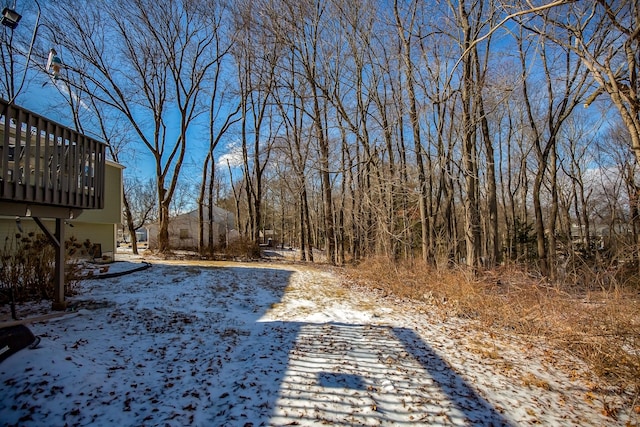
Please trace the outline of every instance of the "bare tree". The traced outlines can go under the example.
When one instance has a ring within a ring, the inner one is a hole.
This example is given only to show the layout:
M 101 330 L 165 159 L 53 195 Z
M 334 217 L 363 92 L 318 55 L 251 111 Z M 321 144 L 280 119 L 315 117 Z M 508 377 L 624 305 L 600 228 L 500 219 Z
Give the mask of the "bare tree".
M 37 35 L 40 13 L 38 13 L 33 31 L 29 34 L 30 38 L 27 38 L 28 26 L 26 22 L 16 28 L 12 28 L 4 25 L 0 26 L 0 95 L 11 103 L 15 101 L 18 95 L 21 93 L 27 79 L 27 75 L 31 64 L 29 62 L 31 58 L 35 40 Z
M 203 254 L 207 250 L 212 254 L 214 238 L 214 229 L 213 225 L 214 219 L 213 209 L 214 205 L 214 187 L 216 180 L 216 162 L 215 151 L 222 139 L 239 119 L 240 103 L 231 96 L 232 89 L 231 82 L 226 79 L 226 69 L 231 66 L 223 61 L 229 55 L 233 40 L 233 36 L 227 37 L 222 27 L 224 20 L 227 16 L 226 11 L 221 5 L 214 5 L 211 9 L 210 14 L 214 40 L 212 47 L 218 59 L 211 69 L 211 86 L 210 90 L 208 138 L 209 139 L 208 150 L 203 162 L 201 182 L 199 187 L 198 206 L 199 229 L 198 242 L 199 253 Z M 205 239 L 205 229 L 209 230 Z M 237 104 L 235 108 L 229 105 Z
M 269 19 L 266 23 L 270 35 L 281 45 L 285 46 L 295 58 L 294 67 L 306 81 L 308 102 L 304 104 L 304 113 L 312 123 L 312 140 L 317 143 L 318 157 L 317 166 L 321 181 L 323 229 L 325 250 L 330 263 L 336 263 L 336 245 L 335 222 L 333 203 L 330 160 L 330 143 L 327 126 L 327 115 L 328 103 L 334 86 L 329 85 L 327 76 L 330 59 L 328 55 L 335 55 L 335 49 L 329 49 L 334 38 L 326 26 L 328 4 L 315 0 L 296 1 L 284 0 L 280 2 L 274 2 L 264 9 Z
M 486 2 L 450 2 L 449 7 L 455 18 L 455 23 L 460 27 L 460 34 L 457 40 L 462 55 L 455 65 L 461 64 L 460 77 L 460 102 L 462 111 L 461 130 L 461 169 L 465 184 L 464 191 L 466 262 L 469 267 L 476 267 L 480 265 L 482 254 L 482 231 L 480 189 L 480 180 L 481 174 L 479 169 L 480 145 L 478 139 L 482 136 L 486 156 L 489 224 L 490 232 L 488 236 L 492 248 L 491 259 L 495 261 L 499 257 L 497 225 L 497 207 L 495 173 L 495 162 L 492 143 L 482 95 L 488 63 L 490 46 L 487 41 L 484 57 L 480 58 L 479 42 L 482 32 L 491 27 L 496 18 L 496 10 L 492 1 Z M 485 41 L 490 40 L 491 31 L 481 38 Z
M 262 226 L 263 176 L 268 163 L 272 145 L 279 126 L 275 121 L 276 109 L 273 105 L 272 98 L 276 80 L 276 67 L 279 59 L 281 46 L 275 40 L 262 19 L 262 7 L 253 1 L 236 2 L 234 29 L 236 39 L 232 53 L 235 58 L 240 102 L 240 139 L 242 147 L 245 191 L 248 199 L 249 235 L 254 242 L 258 243 Z
M 301 16 L 305 25 L 309 30 L 296 33 L 296 43 L 300 48 L 299 52 L 303 73 L 310 85 L 310 93 L 312 105 L 312 118 L 319 151 L 319 170 L 322 184 L 325 248 L 327 259 L 331 264 L 335 264 L 336 260 L 335 228 L 331 179 L 330 180 L 329 141 L 326 132 L 322 101 L 322 87 L 327 91 L 327 86 L 321 83 L 320 62 L 323 58 L 321 56 L 320 38 L 322 34 L 321 20 L 325 11 L 323 3 L 318 0 L 313 0 L 307 3 L 303 10 L 305 14 Z
M 582 63 L 589 71 L 590 76 L 598 85 L 584 102 L 586 108 L 600 95 L 605 94 L 617 110 L 622 121 L 628 132 L 629 140 L 627 144 L 634 154 L 636 161 L 640 161 L 640 81 L 639 77 L 640 65 L 640 3 L 633 1 L 598 0 L 593 2 L 573 2 L 549 13 L 541 14 L 547 24 L 536 28 L 538 34 L 571 51 L 579 57 Z M 640 234 L 637 244 L 640 248 Z M 562 36 L 569 33 L 569 37 Z
M 589 250 L 592 242 L 592 229 L 593 223 L 590 206 L 590 200 L 594 190 L 593 185 L 587 178 L 589 164 L 597 161 L 597 157 L 592 155 L 592 149 L 595 145 L 595 133 L 602 123 L 595 123 L 589 127 L 583 116 L 574 115 L 573 119 L 567 121 L 567 125 L 559 138 L 559 165 L 563 173 L 569 180 L 564 189 L 568 194 L 565 198 L 565 214 L 567 222 L 564 232 L 569 238 L 569 245 L 572 251 L 576 249 L 581 249 Z M 575 222 L 580 242 L 579 248 L 573 248 L 572 226 Z M 563 189 L 559 188 L 559 193 Z
M 421 136 L 420 124 L 418 115 L 414 71 L 415 66 L 413 62 L 411 50 L 413 41 L 412 40 L 417 25 L 419 1 L 412 1 L 406 17 L 401 16 L 397 1 L 394 1 L 394 14 L 399 37 L 402 48 L 402 56 L 406 78 L 406 83 L 409 108 L 409 118 L 413 135 L 413 142 L 415 149 L 416 163 L 418 170 L 418 203 L 420 215 L 422 256 L 424 263 L 432 260 L 429 243 L 430 225 L 427 204 L 427 180 L 424 162 L 423 142 Z
M 293 48 L 288 45 L 288 52 L 284 56 L 281 68 L 279 83 L 274 94 L 274 99 L 279 109 L 284 128 L 284 137 L 278 145 L 289 161 L 292 170 L 291 191 L 297 198 L 298 222 L 298 242 L 301 252 L 301 260 L 314 262 L 312 232 L 308 196 L 308 179 L 310 150 L 309 145 L 305 143 L 306 137 L 309 133 L 309 124 L 305 117 L 308 82 L 297 74 L 297 60 Z
M 124 201 L 124 212 L 126 225 L 131 239 L 133 253 L 137 254 L 138 251 L 136 231 L 155 220 L 157 217 L 157 199 L 155 196 L 155 186 L 152 179 L 147 179 L 146 182 L 143 178 L 135 177 L 127 177 L 124 183 L 125 190 Z
M 159 211 L 159 227 L 158 248 L 161 252 L 169 249 L 168 230 L 170 205 L 177 186 L 187 146 L 188 129 L 203 110 L 200 100 L 209 71 L 219 59 L 211 49 L 215 39 L 209 28 L 209 22 L 203 13 L 206 2 L 174 0 L 159 2 L 147 0 L 111 2 L 107 5 L 93 4 L 81 15 L 75 14 L 76 2 L 60 2 L 57 9 L 70 18 L 66 20 L 49 20 L 46 26 L 55 32 L 66 49 L 65 63 L 68 73 L 82 75 L 82 84 L 77 89 L 90 95 L 100 103 L 121 113 L 129 122 L 135 135 L 153 155 Z
M 537 28 L 539 34 L 572 51 L 578 56 L 598 86 L 584 103 L 587 107 L 601 94 L 606 94 L 618 111 L 631 139 L 629 145 L 640 161 L 640 83 L 638 76 L 640 69 L 640 4 L 636 1 L 620 1 L 598 0 L 593 2 L 581 2 L 569 4 L 542 16 L 550 25 Z M 562 36 L 569 33 L 570 37 Z
M 540 101 L 534 101 L 530 92 L 531 81 L 527 73 L 532 55 L 525 51 L 525 36 L 521 35 L 518 39 L 522 71 L 522 88 L 532 142 L 537 164 L 532 195 L 534 207 L 538 259 L 542 273 L 554 275 L 554 271 L 551 267 L 555 262 L 556 240 L 555 230 L 558 206 L 556 182 L 557 170 L 557 141 L 560 130 L 576 106 L 580 104 L 585 91 L 588 87 L 586 74 L 582 65 L 568 50 L 556 50 L 542 39 L 539 46 L 540 58 L 544 74 L 544 84 L 546 91 L 542 100 L 545 104 L 545 108 L 540 118 L 534 107 Z M 546 237 L 545 223 L 541 201 L 541 192 L 547 170 L 550 171 L 551 208 L 548 223 L 550 229 L 548 243 Z

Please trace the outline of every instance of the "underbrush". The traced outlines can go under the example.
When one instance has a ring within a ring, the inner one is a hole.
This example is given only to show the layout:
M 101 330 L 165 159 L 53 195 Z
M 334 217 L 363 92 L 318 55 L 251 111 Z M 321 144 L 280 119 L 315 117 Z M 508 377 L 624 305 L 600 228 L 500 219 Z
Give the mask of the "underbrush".
M 252 260 L 259 259 L 261 255 L 260 248 L 258 244 L 248 239 L 243 238 L 239 238 L 230 242 L 224 247 L 218 249 L 217 255 L 221 255 L 225 259 L 235 259 Z
M 223 244 L 216 247 L 211 251 L 206 250 L 200 253 L 196 247 L 191 248 L 173 249 L 163 252 L 147 249 L 144 254 L 152 255 L 161 259 L 175 259 L 198 260 L 225 260 L 248 261 L 260 259 L 261 255 L 261 250 L 259 245 L 248 239 L 240 238 L 232 241 L 225 245 Z
M 0 303 L 7 303 L 11 301 L 20 302 L 53 299 L 55 288 L 55 250 L 45 235 L 31 232 L 27 234 L 17 233 L 12 240 L 7 238 L 4 246 L 0 251 Z M 80 278 L 80 273 L 77 260 L 73 255 L 84 251 L 85 247 L 93 246 L 88 242 L 80 243 L 73 238 L 66 242 L 65 295 L 73 295 Z
M 347 271 L 350 278 L 358 283 L 375 288 L 384 294 L 435 306 L 443 316 L 456 316 L 478 321 L 484 328 L 496 333 L 515 334 L 528 339 L 544 339 L 550 346 L 569 352 L 587 363 L 595 374 L 608 384 L 633 393 L 637 400 L 640 390 L 640 289 L 633 281 L 622 281 L 616 273 L 609 272 L 604 280 L 601 271 L 581 271 L 581 283 L 589 283 L 589 286 L 576 286 L 575 282 L 552 285 L 521 270 L 503 267 L 474 274 L 465 269 L 436 270 L 421 263 L 392 264 L 386 259 L 371 259 Z

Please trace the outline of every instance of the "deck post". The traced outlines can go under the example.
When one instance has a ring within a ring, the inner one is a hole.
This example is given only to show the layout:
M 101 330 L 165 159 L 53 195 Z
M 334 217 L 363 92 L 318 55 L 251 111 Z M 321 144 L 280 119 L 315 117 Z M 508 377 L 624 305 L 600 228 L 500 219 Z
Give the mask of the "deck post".
M 52 309 L 61 311 L 66 310 L 67 305 L 64 294 L 65 286 L 65 245 L 64 218 L 55 218 L 55 232 L 53 235 L 38 217 L 32 217 L 36 223 L 45 234 L 54 247 L 55 251 L 54 287 L 54 296 L 52 305 Z
M 64 224 L 64 220 L 61 218 L 56 218 L 56 227 L 55 236 L 58 243 L 55 246 L 55 279 L 54 298 L 52 306 L 52 310 L 58 310 L 62 311 L 66 309 L 67 304 L 65 300 L 65 247 Z

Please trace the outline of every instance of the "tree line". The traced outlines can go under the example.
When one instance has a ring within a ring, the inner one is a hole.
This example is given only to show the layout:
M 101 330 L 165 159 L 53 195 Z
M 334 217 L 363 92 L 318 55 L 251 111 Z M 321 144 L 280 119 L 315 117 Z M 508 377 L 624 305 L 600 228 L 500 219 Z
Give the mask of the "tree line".
M 590 2 L 556 1 L 445 0 L 434 2 L 418 0 L 359 1 L 335 0 L 143 0 L 89 1 L 80 12 L 76 1 L 56 0 L 55 15 L 45 15 L 36 48 L 43 59 L 47 43 L 60 47 L 65 68 L 54 84 L 67 103 L 76 128 L 98 133 L 109 145 L 112 158 L 126 165 L 135 162 L 132 150 L 152 156 L 154 197 L 142 196 L 140 183 L 126 186 L 125 217 L 133 239 L 155 205 L 160 228 L 159 251 L 169 251 L 168 228 L 171 204 L 195 161 L 199 172 L 194 195 L 202 225 L 214 220 L 210 207 L 228 200 L 242 235 L 256 243 L 265 229 L 276 230 L 280 240 L 300 248 L 302 260 L 314 261 L 314 248 L 322 249 L 331 264 L 343 264 L 374 256 L 421 261 L 438 266 L 462 264 L 475 268 L 515 261 L 534 265 L 545 275 L 555 279 L 572 260 L 636 261 L 640 230 L 636 165 L 640 155 L 640 108 L 638 71 L 640 60 L 640 5 L 636 2 L 598 0 Z M 234 144 L 241 159 L 237 167 L 223 161 L 223 149 Z M 214 238 L 201 226 L 199 251 L 212 252 Z M 5 77 L 10 54 L 3 51 Z M 10 84 L 5 83 L 4 94 L 11 97 Z

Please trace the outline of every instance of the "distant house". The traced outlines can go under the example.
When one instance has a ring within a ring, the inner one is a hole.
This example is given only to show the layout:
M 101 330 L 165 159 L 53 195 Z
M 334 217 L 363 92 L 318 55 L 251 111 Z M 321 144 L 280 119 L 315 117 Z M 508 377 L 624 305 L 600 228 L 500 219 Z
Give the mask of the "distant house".
M 198 247 L 199 225 L 198 211 L 194 210 L 169 219 L 169 246 L 174 249 L 194 249 Z M 216 206 L 213 206 L 213 242 L 214 246 L 218 245 L 231 238 L 235 238 L 238 233 L 234 230 L 235 224 L 235 217 L 232 213 Z M 159 224 L 155 223 L 147 226 L 149 249 L 155 249 L 158 245 L 158 240 Z M 208 239 L 209 225 L 206 220 L 204 226 L 205 239 Z M 205 216 L 207 211 L 205 207 Z

